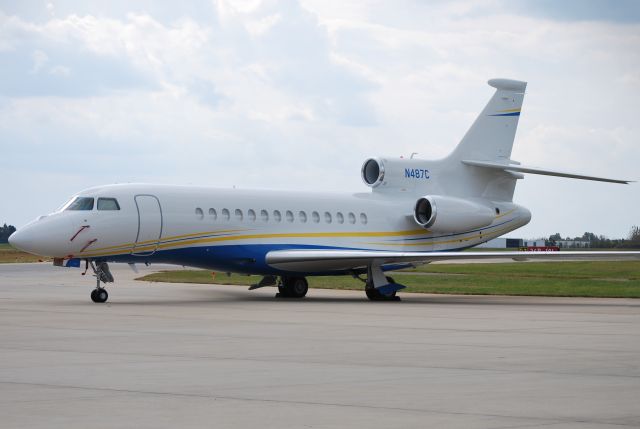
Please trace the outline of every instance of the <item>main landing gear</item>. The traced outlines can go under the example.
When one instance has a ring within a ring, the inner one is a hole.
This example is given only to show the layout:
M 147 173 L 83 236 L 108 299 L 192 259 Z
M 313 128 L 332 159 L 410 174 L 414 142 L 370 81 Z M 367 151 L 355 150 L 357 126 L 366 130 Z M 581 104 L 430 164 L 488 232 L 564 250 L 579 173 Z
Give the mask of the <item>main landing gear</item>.
M 249 291 L 268 286 L 278 286 L 278 292 L 275 297 L 284 298 L 303 298 L 308 293 L 308 283 L 305 277 L 291 277 L 283 276 L 279 279 L 273 275 L 268 275 L 263 277 L 263 278 L 260 282 L 249 287 Z
M 89 261 L 90 265 L 93 271 L 96 278 L 96 287 L 91 293 L 91 298 L 94 303 L 105 303 L 108 299 L 108 294 L 107 290 L 102 287 L 100 283 L 109 283 L 114 281 L 113 275 L 111 274 L 107 262 L 99 262 L 95 264 L 93 261 Z
M 355 277 L 361 280 L 365 283 L 365 293 L 369 300 L 374 301 L 398 301 L 401 299 L 395 294 L 406 286 L 396 283 L 392 277 L 385 276 L 379 264 L 372 263 L 367 268 L 367 275 L 366 279 L 354 274 Z M 263 277 L 260 282 L 249 287 L 249 291 L 268 286 L 273 286 L 277 285 L 278 289 L 276 297 L 285 298 L 303 298 L 308 293 L 308 283 L 305 277 L 296 277 L 282 276 L 278 279 L 275 275 L 268 275 Z
M 399 296 L 397 296 L 397 289 L 386 293 L 374 287 L 373 284 L 368 281 L 367 280 L 365 288 L 365 292 L 368 299 L 372 301 L 399 301 L 401 300 Z M 396 284 L 393 278 L 389 276 L 385 277 L 389 284 Z
M 305 277 L 281 277 L 281 281 L 278 285 L 278 292 L 275 297 L 298 298 L 303 298 L 307 294 L 308 290 L 308 283 Z
M 367 279 L 363 280 L 365 283 L 365 292 L 368 299 L 372 301 L 400 301 L 400 298 L 396 294 L 398 290 L 405 288 L 405 286 L 396 283 L 392 277 L 385 276 L 379 264 L 371 263 L 367 268 Z

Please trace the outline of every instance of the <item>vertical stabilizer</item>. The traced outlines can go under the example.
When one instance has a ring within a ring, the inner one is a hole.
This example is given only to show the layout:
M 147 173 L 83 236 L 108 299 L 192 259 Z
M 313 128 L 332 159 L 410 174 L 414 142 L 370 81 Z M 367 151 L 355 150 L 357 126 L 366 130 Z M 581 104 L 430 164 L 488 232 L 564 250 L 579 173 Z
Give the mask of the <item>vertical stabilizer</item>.
M 510 158 L 527 82 L 505 79 L 490 79 L 487 84 L 497 89 L 495 93 L 463 138 L 450 157 L 457 161 L 468 159 L 477 160 L 488 160 L 493 161 L 506 160 Z
M 513 163 L 510 158 L 527 82 L 505 79 L 490 79 L 487 84 L 497 89 L 493 96 L 454 150 L 442 163 L 441 178 L 440 184 L 447 194 L 464 197 L 479 197 L 502 201 L 512 201 L 516 182 L 522 176 L 516 173 L 494 170 L 468 165 L 461 161 L 485 161 L 508 164 Z

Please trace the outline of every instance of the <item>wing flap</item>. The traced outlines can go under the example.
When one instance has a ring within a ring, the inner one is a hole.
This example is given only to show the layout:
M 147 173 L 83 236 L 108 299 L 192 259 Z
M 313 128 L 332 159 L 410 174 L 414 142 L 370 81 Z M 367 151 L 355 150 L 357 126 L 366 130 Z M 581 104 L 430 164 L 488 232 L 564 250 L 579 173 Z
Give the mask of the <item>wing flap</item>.
M 552 176 L 578 179 L 623 184 L 628 184 L 633 182 L 629 180 L 614 179 L 566 172 L 557 171 L 535 167 L 519 165 L 520 164 L 507 164 L 498 162 L 469 160 L 463 160 L 462 163 L 472 166 L 488 168 L 501 170 L 509 172 L 517 172 L 534 174 Z
M 363 268 L 372 263 L 381 265 L 399 263 L 426 263 L 438 261 L 475 260 L 479 259 L 490 260 L 572 260 L 640 260 L 640 251 L 547 251 L 543 252 L 533 251 L 477 252 L 401 252 L 362 250 L 336 250 L 330 249 L 308 250 L 304 249 L 298 250 L 274 250 L 266 254 L 266 263 L 274 268 L 287 271 L 306 272 L 338 271 Z

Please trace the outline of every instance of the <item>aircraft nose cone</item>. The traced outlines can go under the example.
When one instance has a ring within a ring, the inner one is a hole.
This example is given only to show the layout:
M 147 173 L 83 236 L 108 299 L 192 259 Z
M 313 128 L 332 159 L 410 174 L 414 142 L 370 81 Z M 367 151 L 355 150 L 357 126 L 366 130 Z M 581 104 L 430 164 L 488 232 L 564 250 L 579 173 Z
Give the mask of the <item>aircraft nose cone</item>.
M 16 248 L 25 252 L 41 256 L 50 257 L 64 257 L 70 253 L 70 238 L 73 233 L 73 224 L 67 217 L 58 215 L 52 215 L 39 218 L 24 226 L 12 234 L 9 239 L 10 244 Z
M 19 231 L 15 231 L 8 239 L 9 244 L 15 248 L 22 251 L 29 252 L 33 245 L 33 240 L 29 236 L 28 231 L 21 230 Z

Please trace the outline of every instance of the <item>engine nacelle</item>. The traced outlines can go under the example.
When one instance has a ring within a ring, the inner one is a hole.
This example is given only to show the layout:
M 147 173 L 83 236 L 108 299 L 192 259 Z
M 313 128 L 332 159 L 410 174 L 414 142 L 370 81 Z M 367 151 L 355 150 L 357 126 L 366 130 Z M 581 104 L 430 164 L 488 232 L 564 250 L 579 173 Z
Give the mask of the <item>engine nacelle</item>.
M 420 197 L 416 203 L 414 209 L 414 220 L 422 227 L 433 231 L 446 233 L 457 232 L 462 232 L 484 227 L 489 225 L 493 222 L 495 214 L 493 209 L 481 204 L 471 201 L 459 198 L 435 195 Z
M 361 171 L 361 175 L 364 183 L 378 191 L 391 190 L 407 191 L 423 184 L 427 184 L 430 178 L 429 163 L 419 159 L 405 159 L 371 158 L 364 161 Z

